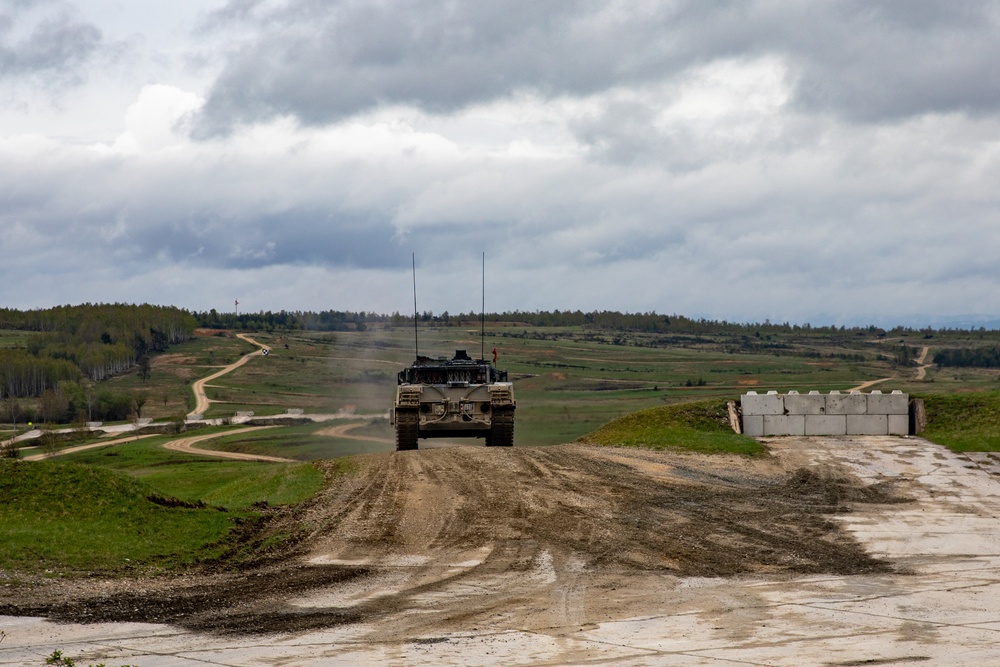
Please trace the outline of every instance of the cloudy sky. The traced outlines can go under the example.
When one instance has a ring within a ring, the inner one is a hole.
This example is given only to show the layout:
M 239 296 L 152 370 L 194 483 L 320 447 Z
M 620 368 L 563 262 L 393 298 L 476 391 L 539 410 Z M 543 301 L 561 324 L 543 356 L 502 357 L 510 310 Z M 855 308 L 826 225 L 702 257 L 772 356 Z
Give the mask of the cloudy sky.
M 1000 320 L 1000 2 L 744 0 L 736 1 L 536 0 L 0 0 L 0 306 L 30 308 L 81 302 L 146 302 L 198 309 L 239 310 L 322 309 L 411 312 L 411 257 L 416 256 L 419 308 L 436 312 L 478 312 L 484 251 L 488 310 L 649 310 L 730 321 L 910 325 Z

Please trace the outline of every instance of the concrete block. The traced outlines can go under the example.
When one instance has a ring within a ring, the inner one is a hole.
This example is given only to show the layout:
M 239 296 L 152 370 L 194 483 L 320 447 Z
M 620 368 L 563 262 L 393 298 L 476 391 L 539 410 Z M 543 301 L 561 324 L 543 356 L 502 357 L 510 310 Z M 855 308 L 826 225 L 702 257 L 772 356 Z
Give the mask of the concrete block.
M 826 414 L 831 415 L 862 415 L 867 414 L 867 396 L 860 393 L 852 393 L 847 395 L 836 393 L 832 393 L 826 397 Z
M 742 418 L 742 426 L 743 434 L 752 437 L 759 437 L 764 435 L 764 430 L 763 423 L 764 417 L 761 415 L 749 415 L 744 414 Z
M 909 415 L 888 414 L 887 417 L 887 430 L 889 435 L 907 435 L 909 432 Z
M 763 415 L 763 429 L 765 435 L 805 435 L 805 415 Z
M 805 435 L 847 435 L 847 415 L 805 415 Z
M 741 404 L 743 415 L 780 415 L 784 414 L 784 402 L 783 397 L 774 393 L 770 393 L 766 395 L 759 395 L 754 392 L 751 392 L 741 397 Z
M 907 415 L 909 411 L 908 407 L 909 403 L 909 398 L 907 394 L 894 392 L 891 394 L 885 394 L 873 392 L 868 397 L 868 402 L 867 413 L 873 415 L 877 414 L 896 415 Z
M 888 424 L 887 415 L 854 415 L 850 414 L 846 416 L 847 418 L 847 435 L 888 435 Z
M 785 398 L 784 403 L 786 414 L 819 415 L 825 414 L 826 408 L 826 397 L 818 394 L 801 395 L 796 393 L 792 395 L 791 391 Z

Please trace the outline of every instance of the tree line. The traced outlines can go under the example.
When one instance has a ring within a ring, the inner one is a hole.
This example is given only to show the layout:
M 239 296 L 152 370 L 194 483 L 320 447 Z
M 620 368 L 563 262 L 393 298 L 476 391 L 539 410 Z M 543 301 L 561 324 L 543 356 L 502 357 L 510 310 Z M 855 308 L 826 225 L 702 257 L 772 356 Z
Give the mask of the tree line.
M 484 313 L 475 312 L 452 314 L 446 311 L 439 314 L 427 311 L 416 313 L 418 323 L 433 326 L 467 326 L 484 321 L 491 324 L 510 323 L 532 327 L 587 327 L 596 329 L 640 333 L 674 333 L 713 335 L 826 334 L 863 334 L 871 336 L 933 334 L 936 330 L 929 328 L 896 327 L 890 330 L 872 325 L 851 327 L 830 325 L 824 326 L 770 322 L 742 323 L 662 314 L 654 312 L 626 313 L 615 311 L 517 311 Z M 363 330 L 370 325 L 413 326 L 414 314 L 337 311 L 263 311 L 242 313 L 211 311 L 192 312 L 200 327 L 213 329 L 346 331 Z
M 959 367 L 1000 368 L 1000 347 L 994 346 L 990 347 L 966 348 L 948 348 L 937 351 L 933 357 L 934 363 L 940 366 Z
M 40 394 L 37 401 L 28 401 L 10 397 L 0 401 L 0 420 L 17 425 L 31 422 L 48 423 L 68 423 L 75 420 L 98 421 L 122 421 L 131 418 L 133 414 L 139 416 L 147 398 L 140 394 L 108 389 L 100 389 L 73 381 L 60 381 L 56 386 L 45 390 Z
M 369 324 L 391 322 L 394 316 L 368 312 L 355 312 L 330 310 L 317 312 L 307 311 L 262 311 L 254 313 L 221 313 L 214 309 L 207 311 L 195 311 L 191 314 L 201 328 L 228 330 L 249 330 L 253 331 L 270 330 L 343 331 L 365 330 Z

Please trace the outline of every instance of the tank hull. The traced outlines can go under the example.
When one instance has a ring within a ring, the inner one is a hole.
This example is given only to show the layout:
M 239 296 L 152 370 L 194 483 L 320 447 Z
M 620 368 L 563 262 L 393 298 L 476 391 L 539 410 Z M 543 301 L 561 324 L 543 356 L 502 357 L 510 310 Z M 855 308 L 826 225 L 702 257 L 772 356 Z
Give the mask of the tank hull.
M 416 363 L 399 373 L 396 396 L 391 415 L 391 420 L 396 429 L 396 445 L 398 450 L 417 449 L 417 439 L 452 437 L 484 438 L 488 446 L 512 446 L 515 403 L 512 383 L 506 381 L 506 372 L 494 368 L 483 360 L 473 361 L 459 351 L 453 360 L 440 360 L 418 359 Z

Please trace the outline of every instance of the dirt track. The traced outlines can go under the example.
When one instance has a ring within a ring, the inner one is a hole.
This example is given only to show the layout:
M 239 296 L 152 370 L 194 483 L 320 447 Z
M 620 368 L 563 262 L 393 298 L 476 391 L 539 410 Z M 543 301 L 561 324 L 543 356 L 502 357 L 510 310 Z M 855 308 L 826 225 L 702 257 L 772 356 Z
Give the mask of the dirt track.
M 294 553 L 272 554 L 270 560 L 240 574 L 207 574 L 128 582 L 94 581 L 7 588 L 0 600 L 0 614 L 41 615 L 72 621 L 151 621 L 172 623 L 199 631 L 247 633 L 300 631 L 348 623 L 366 623 L 372 639 L 454 632 L 469 628 L 577 627 L 608 618 L 636 617 L 663 603 L 644 592 L 642 577 L 716 577 L 742 574 L 873 573 L 892 571 L 891 564 L 871 558 L 828 515 L 847 510 L 846 502 L 901 502 L 886 487 L 864 486 L 835 469 L 787 470 L 780 461 L 711 457 L 568 445 L 558 447 L 498 449 L 467 446 L 361 456 L 352 474 L 336 473 L 333 462 L 323 463 L 331 484 L 307 506 L 290 513 L 276 513 L 263 533 L 245 536 L 254 542 L 274 533 L 298 532 L 300 539 Z
M 202 415 L 207 411 L 212 401 L 209 399 L 205 390 L 207 383 L 229 373 L 247 363 L 252 357 L 261 355 L 266 346 L 262 344 L 245 334 L 237 334 L 237 337 L 261 348 L 245 355 L 235 362 L 203 378 L 196 380 L 192 385 L 192 390 L 194 394 L 196 405 L 194 409 L 189 415 Z
M 39 461 L 76 452 L 102 448 L 130 442 L 134 442 L 140 439 L 154 437 L 154 434 L 145 434 L 141 435 L 132 435 L 125 437 L 105 440 L 85 445 L 75 446 L 52 452 L 46 452 L 23 457 L 23 461 Z
M 232 452 L 221 450 L 202 449 L 194 446 L 197 444 L 221 437 L 247 433 L 260 430 L 274 428 L 270 426 L 257 426 L 242 429 L 237 431 L 185 437 L 166 442 L 163 447 L 171 450 L 200 455 L 246 461 L 258 461 L 292 463 L 297 462 L 292 459 L 280 457 Z

